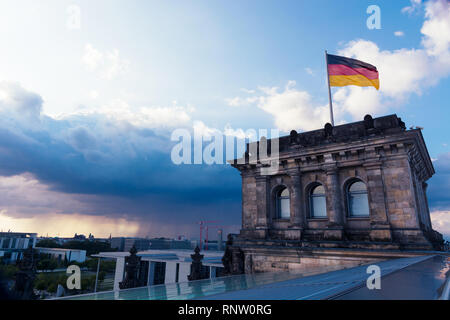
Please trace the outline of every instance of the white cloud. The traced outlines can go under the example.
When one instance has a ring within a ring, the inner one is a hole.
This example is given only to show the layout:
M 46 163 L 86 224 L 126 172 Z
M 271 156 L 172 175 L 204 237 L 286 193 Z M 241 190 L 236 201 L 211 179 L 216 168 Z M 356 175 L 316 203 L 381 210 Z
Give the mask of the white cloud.
M 345 116 L 346 113 L 350 114 L 352 118 L 361 120 L 366 114 L 383 114 L 388 108 L 388 106 L 380 102 L 381 97 L 378 91 L 360 87 L 345 87 L 336 91 L 336 92 L 333 96 L 333 106 L 335 110 L 335 116 L 338 121 L 340 116 Z
M 244 98 L 238 97 L 228 100 L 229 105 L 235 106 L 250 105 L 256 105 L 261 109 L 269 114 L 273 115 L 276 127 L 281 130 L 288 132 L 293 129 L 310 130 L 320 128 L 328 121 L 328 106 L 322 106 L 314 104 L 308 92 L 297 90 L 295 81 L 289 81 L 284 89 L 280 91 L 278 87 L 259 87 L 256 95 Z
M 329 121 L 328 106 L 321 106 L 313 103 L 310 95 L 308 92 L 295 89 L 295 81 L 289 81 L 284 90 L 282 91 L 275 87 L 271 88 L 261 88 L 265 94 L 259 98 L 258 107 L 270 114 L 274 116 L 275 124 L 279 129 L 288 132 L 293 129 L 313 130 L 322 127 L 325 123 Z
M 92 46 L 91 44 L 86 44 L 84 54 L 82 58 L 82 62 L 91 70 L 95 70 L 102 63 L 103 59 L 103 54 Z
M 427 51 L 430 56 L 440 56 L 439 59 L 447 64 L 447 68 L 450 63 L 450 2 L 444 0 L 432 1 L 426 3 L 425 14 L 426 19 L 420 32 L 424 35 L 422 42 Z
M 241 92 L 242 91 L 248 94 L 254 94 L 256 91 L 252 89 L 241 88 Z
M 67 119 L 79 115 L 87 116 L 88 115 L 104 115 L 107 119 L 119 122 L 125 122 L 136 127 L 143 128 L 157 129 L 158 128 L 173 128 L 181 126 L 185 126 L 189 124 L 191 120 L 190 114 L 195 110 L 192 106 L 178 106 L 175 101 L 172 106 L 160 106 L 142 107 L 137 109 L 133 108 L 125 101 L 118 99 L 108 104 L 98 108 L 81 109 L 73 113 L 61 115 L 59 119 Z
M 232 107 L 234 107 L 247 106 L 252 104 L 257 101 L 257 98 L 253 97 L 248 97 L 244 98 L 240 97 L 236 97 L 232 98 L 229 98 L 225 100 L 228 105 Z
M 99 95 L 98 91 L 94 90 L 91 90 L 89 95 L 91 99 L 96 99 L 100 96 Z
M 199 120 L 197 120 L 193 122 L 193 129 L 195 134 L 195 138 L 200 137 L 208 139 L 216 135 L 220 135 L 222 134 L 220 130 L 215 128 L 208 127 L 205 123 Z
M 305 67 L 305 71 L 310 75 L 314 75 L 315 74 L 313 70 L 311 68 L 307 67 L 306 69 Z
M 431 218 L 433 229 L 434 229 L 443 234 L 448 238 L 450 238 L 450 211 L 435 211 L 431 213 Z
M 235 137 L 238 139 L 249 139 L 255 142 L 258 137 L 257 138 L 257 134 L 255 130 L 244 130 L 240 128 L 236 129 L 233 129 L 230 124 L 227 124 L 224 129 L 223 134 L 226 136 L 230 136 Z
M 5 81 L 1 81 L 0 84 L 0 111 L 16 112 L 18 114 L 22 117 L 35 118 L 39 117 L 40 113 L 41 113 L 43 100 L 40 96 L 34 93 L 25 90 L 17 83 Z
M 415 12 L 421 7 L 422 1 L 423 0 L 411 0 L 411 5 L 406 7 L 402 8 L 401 12 L 411 14 Z
M 444 0 L 437 0 L 425 2 L 425 20 L 421 31 L 423 35 L 422 40 L 423 47 L 415 49 L 382 50 L 373 42 L 365 40 L 357 40 L 349 42 L 338 54 L 355 58 L 376 65 L 379 71 L 380 83 L 379 93 L 372 88 L 348 87 L 338 89 L 334 96 L 336 102 L 343 112 L 348 112 L 356 119 L 367 113 L 381 114 L 390 108 L 402 105 L 411 94 L 421 95 L 425 88 L 437 84 L 441 78 L 447 77 L 450 73 L 450 3 Z
M 404 32 L 402 31 L 396 31 L 395 30 L 394 35 L 398 37 L 403 37 L 404 36 Z
M 347 116 L 360 120 L 366 114 L 380 115 L 385 113 L 390 109 L 400 106 L 413 94 L 420 95 L 425 88 L 436 84 L 443 78 L 450 74 L 450 3 L 445 0 L 437 0 L 425 2 L 425 19 L 422 29 L 422 48 L 403 48 L 396 50 L 381 50 L 375 42 L 360 39 L 348 42 L 337 54 L 352 57 L 372 64 L 378 67 L 380 80 L 380 90 L 378 91 L 371 87 L 366 88 L 350 86 L 337 89 L 333 95 L 335 117 L 336 123 L 344 123 Z M 290 80 L 284 90 L 280 91 L 278 87 L 260 87 L 259 92 L 250 97 L 237 97 L 226 100 L 230 106 L 238 106 L 255 104 L 260 108 L 274 117 L 275 125 L 284 132 L 294 129 L 310 130 L 320 128 L 329 120 L 328 105 L 321 105 L 314 103 L 313 99 L 308 92 L 295 89 L 295 82 Z M 412 5 L 415 9 L 423 3 L 413 0 Z
M 118 49 L 114 49 L 111 51 L 102 52 L 93 47 L 91 44 L 86 44 L 83 56 L 82 61 L 89 70 L 98 73 L 100 77 L 108 80 L 112 80 L 118 76 L 128 73 L 130 64 L 129 60 L 120 58 Z

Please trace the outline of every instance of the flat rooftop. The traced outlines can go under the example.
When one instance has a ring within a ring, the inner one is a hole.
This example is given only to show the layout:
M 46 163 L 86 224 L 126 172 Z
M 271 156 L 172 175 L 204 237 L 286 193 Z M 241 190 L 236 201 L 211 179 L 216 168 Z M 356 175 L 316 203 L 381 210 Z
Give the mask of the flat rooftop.
M 165 249 L 160 250 L 154 249 L 156 250 L 147 250 L 138 252 L 136 255 L 142 257 L 143 260 L 150 261 L 171 262 L 188 263 L 192 263 L 191 255 L 194 254 L 193 249 L 173 249 L 169 250 Z M 205 250 L 200 253 L 205 256 L 202 261 L 203 265 L 207 266 L 224 267 L 221 260 L 223 256 L 224 252 L 223 251 Z M 98 254 L 93 255 L 93 257 L 114 259 L 127 257 L 131 254 L 128 252 L 101 252 Z
M 0 232 L 0 238 L 7 237 L 24 237 L 22 238 L 29 237 L 37 237 L 37 233 L 31 233 L 13 232 Z
M 35 249 L 43 251 L 47 251 L 62 252 L 85 252 L 86 250 L 79 249 L 75 249 L 57 248 L 53 248 L 39 247 L 35 247 Z

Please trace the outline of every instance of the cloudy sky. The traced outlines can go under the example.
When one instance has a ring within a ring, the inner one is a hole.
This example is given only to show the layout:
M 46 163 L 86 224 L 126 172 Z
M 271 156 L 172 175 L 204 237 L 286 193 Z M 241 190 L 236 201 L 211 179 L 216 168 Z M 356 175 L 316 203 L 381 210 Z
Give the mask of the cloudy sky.
M 333 90 L 337 124 L 358 120 L 368 113 L 378 116 L 396 112 L 409 126 L 421 126 L 437 173 L 430 181 L 429 197 L 434 227 L 450 237 L 450 131 L 447 124 L 450 119 L 450 4 L 446 0 L 380 1 L 346 0 L 344 7 L 340 1 L 212 1 L 74 0 L 4 0 L 0 7 L 0 229 L 64 236 L 92 232 L 95 236 L 124 235 L 158 236 L 197 235 L 199 220 L 219 220 L 227 232 L 239 230 L 241 185 L 239 173 L 226 165 L 174 165 L 169 157 L 174 143 L 170 138 L 174 129 L 198 130 L 205 138 L 216 132 L 240 138 L 247 129 L 279 129 L 282 133 L 320 128 L 328 121 L 324 50 L 360 59 L 378 66 L 381 89 L 350 87 Z M 366 24 L 368 6 L 374 4 L 381 8 L 381 29 L 370 30 Z

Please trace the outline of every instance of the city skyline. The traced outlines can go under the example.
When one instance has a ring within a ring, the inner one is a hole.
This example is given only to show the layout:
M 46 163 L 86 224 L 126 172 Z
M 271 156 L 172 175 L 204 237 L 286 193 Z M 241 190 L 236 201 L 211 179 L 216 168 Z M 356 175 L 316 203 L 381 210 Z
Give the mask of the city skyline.
M 421 127 L 436 173 L 429 183 L 428 196 L 434 228 L 450 239 L 450 133 L 448 129 L 450 88 L 450 8 L 444 0 L 414 1 L 351 1 L 344 7 L 337 2 L 287 1 L 282 7 L 271 1 L 245 1 L 226 3 L 168 1 L 164 2 L 148 1 L 137 8 L 136 1 L 48 1 L 39 3 L 23 0 L 19 4 L 7 1 L 0 3 L 0 47 L 3 57 L 0 62 L 0 224 L 3 230 L 69 235 L 91 233 L 99 237 L 117 236 L 197 236 L 199 220 L 218 220 L 229 233 L 239 231 L 241 222 L 241 177 L 228 165 L 174 165 L 169 155 L 175 142 L 170 141 L 171 132 L 178 128 L 197 130 L 206 138 L 218 132 L 241 139 L 247 129 L 278 129 L 283 136 L 291 130 L 306 131 L 322 128 L 329 118 L 324 51 L 360 59 L 376 66 L 380 74 L 380 89 L 352 87 L 332 89 L 336 124 L 361 121 L 365 114 L 380 116 L 395 113 L 410 127 Z M 377 4 L 381 11 L 381 30 L 367 28 L 367 6 Z

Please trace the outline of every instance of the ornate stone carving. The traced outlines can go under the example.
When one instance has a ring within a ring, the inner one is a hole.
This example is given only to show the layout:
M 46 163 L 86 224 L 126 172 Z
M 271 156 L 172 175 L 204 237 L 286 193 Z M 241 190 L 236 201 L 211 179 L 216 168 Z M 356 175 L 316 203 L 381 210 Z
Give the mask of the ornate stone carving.
M 371 115 L 370 116 L 369 114 L 364 117 L 364 124 L 366 129 L 370 129 L 374 128 L 374 121 Z
M 229 275 L 233 275 L 244 274 L 246 271 L 245 259 L 245 255 L 243 251 L 239 248 L 233 248 L 233 237 L 230 233 L 227 238 L 226 247 L 224 255 L 222 259 L 222 262 L 224 266 L 224 273 Z M 251 268 L 250 264 L 248 271 L 250 272 Z
M 119 285 L 120 289 L 125 289 L 138 287 L 143 285 L 139 279 L 139 276 L 141 257 L 137 256 L 137 250 L 134 244 L 130 251 L 130 255 L 125 258 L 125 277 L 124 281 L 120 282 Z
M 233 239 L 231 234 L 228 234 L 226 243 L 226 247 L 224 252 L 224 256 L 222 257 L 222 261 L 224 268 L 224 273 L 227 274 L 231 274 L 232 272 L 232 254 L 231 247 L 233 243 Z
M 189 276 L 188 274 L 188 280 L 191 281 L 203 279 L 202 268 L 202 260 L 204 256 L 200 254 L 200 249 L 197 245 L 194 250 L 194 254 L 191 255 L 192 260 L 191 267 L 191 271 Z
M 325 133 L 325 137 L 327 137 L 327 138 L 332 136 L 333 134 L 333 127 L 330 123 L 326 123 L 328 124 L 325 124 L 324 129 Z

